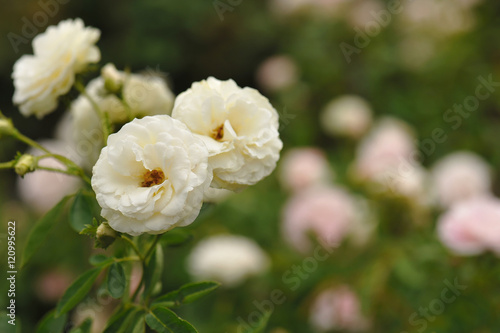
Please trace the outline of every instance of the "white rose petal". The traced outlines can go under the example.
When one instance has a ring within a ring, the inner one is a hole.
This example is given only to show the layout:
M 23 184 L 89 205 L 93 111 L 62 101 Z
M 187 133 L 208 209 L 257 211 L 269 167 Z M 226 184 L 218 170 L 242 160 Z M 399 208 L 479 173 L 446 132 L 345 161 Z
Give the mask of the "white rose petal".
M 157 76 L 140 74 L 128 74 L 118 70 L 111 64 L 106 64 L 106 71 L 111 73 L 117 81 L 123 81 L 123 96 L 130 108 L 131 117 L 140 118 L 146 116 L 161 114 L 170 115 L 174 101 L 174 96 L 163 79 Z M 104 142 L 101 124 L 98 116 L 86 96 L 80 96 L 72 103 L 70 111 L 73 121 L 72 129 L 75 148 L 78 154 L 82 156 L 84 163 L 83 167 L 90 169 L 97 160 Z M 120 125 L 128 121 L 128 115 L 124 105 L 116 96 L 107 92 L 105 88 L 105 81 L 101 76 L 89 82 L 85 90 L 97 104 L 102 111 L 107 113 L 111 123 Z
M 173 117 L 185 123 L 192 132 L 200 135 L 207 145 L 210 155 L 209 162 L 214 171 L 213 187 L 237 190 L 256 183 L 271 173 L 276 165 L 282 145 L 278 131 L 279 123 L 278 114 L 266 98 L 253 88 L 239 88 L 233 80 L 223 81 L 211 77 L 206 80 L 192 84 L 191 88 L 177 97 L 172 113 Z
M 94 45 L 100 37 L 100 30 L 93 28 L 85 27 L 81 19 L 61 21 L 57 26 L 50 26 L 45 33 L 38 35 L 33 41 L 34 55 L 23 55 L 15 64 L 12 76 L 14 80 L 15 92 L 12 101 L 19 106 L 21 113 L 25 116 L 35 115 L 40 119 L 52 111 L 57 107 L 57 101 L 58 97 L 68 92 L 73 84 L 76 74 L 84 70 L 88 63 L 94 63 L 100 61 L 100 50 Z
M 96 194 L 97 200 L 102 208 L 101 214 L 113 229 L 133 235 L 145 233 L 158 234 L 177 226 L 185 226 L 193 222 L 198 215 L 202 205 L 204 192 L 210 184 L 212 174 L 208 167 L 208 152 L 202 140 L 190 132 L 184 124 L 166 115 L 157 115 L 134 120 L 122 127 L 120 131 L 109 136 L 107 146 L 103 148 L 100 156 L 93 169 L 92 186 Z

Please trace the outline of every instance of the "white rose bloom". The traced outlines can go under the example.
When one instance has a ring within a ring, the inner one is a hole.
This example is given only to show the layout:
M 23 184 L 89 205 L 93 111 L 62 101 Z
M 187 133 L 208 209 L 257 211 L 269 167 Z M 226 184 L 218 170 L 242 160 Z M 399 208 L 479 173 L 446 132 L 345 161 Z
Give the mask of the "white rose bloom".
M 100 37 L 100 30 L 93 28 L 85 27 L 81 19 L 61 21 L 57 26 L 51 26 L 43 33 L 34 38 L 33 44 L 34 55 L 23 55 L 15 64 L 12 76 L 14 80 L 15 92 L 12 101 L 19 106 L 21 113 L 25 116 L 35 115 L 40 119 L 52 111 L 57 107 L 57 101 L 58 97 L 68 92 L 74 83 L 75 75 L 84 70 L 88 63 L 94 63 L 100 61 L 100 50 L 94 45 Z
M 102 208 L 101 215 L 106 218 L 113 229 L 133 235 L 145 233 L 158 234 L 178 226 L 186 226 L 193 222 L 198 215 L 202 205 L 204 192 L 210 184 L 212 174 L 208 167 L 208 152 L 202 140 L 190 132 L 184 124 L 166 115 L 157 115 L 134 120 L 122 127 L 120 131 L 109 136 L 107 146 L 103 148 L 100 157 L 93 169 L 92 186 L 96 194 L 97 200 Z
M 234 192 L 229 190 L 223 189 L 219 189 L 210 187 L 205 191 L 204 196 L 204 202 L 217 204 L 222 202 L 229 198 L 231 196 L 235 194 Z
M 259 246 L 252 240 L 242 236 L 226 235 L 218 235 L 202 240 L 193 250 L 188 258 L 187 267 L 190 274 L 194 277 L 199 280 L 213 279 L 220 282 L 226 287 L 234 287 L 241 283 L 248 277 L 260 274 L 268 268 L 269 264 L 269 260 L 267 256 Z
M 489 195 L 491 192 L 492 182 L 492 170 L 488 163 L 481 157 L 474 153 L 463 151 L 453 153 L 443 158 L 435 164 L 432 170 L 432 174 L 433 196 L 442 207 L 448 207 L 457 202 L 476 197 Z
M 357 138 L 364 134 L 372 123 L 372 111 L 370 105 L 361 97 L 353 95 L 344 95 L 333 100 L 327 104 L 320 116 L 321 124 L 326 133 L 336 136 L 339 135 Z
M 278 131 L 279 123 L 278 114 L 266 98 L 256 90 L 248 87 L 239 88 L 233 80 L 223 81 L 211 77 L 206 80 L 194 83 L 191 88 L 177 97 L 172 113 L 172 117 L 184 122 L 192 132 L 201 135 L 209 150 L 209 162 L 214 171 L 213 187 L 237 190 L 256 183 L 271 173 L 275 168 L 282 145 Z
M 131 117 L 138 118 L 151 115 L 164 114 L 170 115 L 174 101 L 174 95 L 161 77 L 149 74 L 128 74 L 118 70 L 111 64 L 106 64 L 104 73 L 107 78 L 111 75 L 118 82 L 123 82 L 123 98 L 130 107 Z M 79 96 L 72 104 L 70 110 L 73 117 L 73 139 L 77 153 L 83 157 L 84 167 L 90 169 L 96 161 L 104 144 L 102 129 L 99 117 L 89 101 L 85 96 Z M 87 84 L 86 90 L 102 111 L 107 113 L 112 124 L 119 125 L 127 122 L 129 118 L 124 105 L 115 95 L 107 92 L 105 86 L 105 81 L 102 77 L 98 77 Z

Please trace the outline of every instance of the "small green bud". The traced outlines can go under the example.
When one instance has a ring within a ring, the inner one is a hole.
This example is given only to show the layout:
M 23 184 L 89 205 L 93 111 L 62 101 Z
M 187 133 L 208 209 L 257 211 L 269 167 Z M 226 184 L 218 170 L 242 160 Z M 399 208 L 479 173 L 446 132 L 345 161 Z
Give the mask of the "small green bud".
M 96 235 L 97 240 L 96 245 L 105 249 L 113 243 L 118 235 L 116 231 L 110 227 L 108 223 L 104 222 L 97 228 Z
M 26 174 L 34 171 L 36 167 L 36 163 L 35 159 L 32 155 L 26 154 L 19 156 L 14 166 L 15 172 L 22 177 Z

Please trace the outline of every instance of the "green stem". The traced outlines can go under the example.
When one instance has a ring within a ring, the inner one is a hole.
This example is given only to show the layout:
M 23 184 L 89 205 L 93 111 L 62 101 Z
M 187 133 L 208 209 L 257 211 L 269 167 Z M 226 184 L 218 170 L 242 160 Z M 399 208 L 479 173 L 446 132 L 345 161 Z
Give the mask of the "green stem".
M 87 92 L 84 86 L 80 81 L 76 81 L 75 84 L 75 88 L 83 95 L 84 95 L 91 104 L 98 116 L 101 121 L 101 124 L 104 138 L 104 142 L 106 145 L 107 139 L 111 131 L 110 128 L 109 117 L 108 119 L 107 113 L 103 112 L 99 106 L 96 102 Z
M 120 237 L 127 242 L 128 242 L 139 257 L 142 262 L 146 261 L 145 260 L 145 259 L 141 254 L 138 248 L 134 242 L 130 239 L 124 235 L 122 234 Z
M 81 168 L 72 161 L 63 156 L 49 153 L 50 154 L 35 157 L 37 164 L 36 169 L 40 170 L 44 170 L 48 171 L 61 173 L 69 175 L 81 177 L 85 182 L 91 185 L 91 181 L 90 179 Z M 45 158 L 55 158 L 62 162 L 66 165 L 68 169 L 66 170 L 56 168 L 46 167 L 39 165 L 38 161 Z
M 146 253 L 145 257 L 144 255 L 144 259 L 146 262 L 148 258 L 151 254 L 155 248 L 161 236 L 162 235 L 156 235 L 152 245 L 151 246 Z
M 16 160 L 15 162 L 15 160 L 11 160 L 13 161 L 5 162 L 0 163 L 0 169 L 9 169 L 14 168 Z

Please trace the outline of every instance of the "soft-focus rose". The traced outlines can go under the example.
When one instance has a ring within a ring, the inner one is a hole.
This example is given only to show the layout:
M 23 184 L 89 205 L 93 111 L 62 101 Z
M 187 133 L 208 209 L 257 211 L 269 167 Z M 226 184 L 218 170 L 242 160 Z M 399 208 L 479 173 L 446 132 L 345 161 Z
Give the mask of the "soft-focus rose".
M 426 173 L 417 160 L 419 156 L 418 151 L 414 144 L 414 139 L 410 127 L 402 121 L 392 118 L 385 118 L 380 121 L 362 141 L 357 148 L 356 158 L 352 167 L 351 171 L 354 177 L 358 180 L 366 182 L 376 191 L 383 193 L 389 193 L 407 197 L 415 198 L 416 194 L 425 192 Z
M 432 184 L 435 198 L 441 206 L 448 207 L 453 204 L 462 200 L 478 196 L 488 195 L 491 191 L 492 183 L 491 169 L 487 162 L 481 157 L 474 153 L 462 151 L 453 153 L 441 159 L 433 166 L 432 173 Z
M 268 91 L 277 91 L 289 87 L 297 81 L 297 67 L 294 61 L 290 57 L 283 55 L 274 56 L 267 59 L 260 65 L 257 71 L 257 81 L 262 87 Z
M 246 278 L 263 273 L 269 267 L 269 260 L 267 256 L 259 246 L 252 240 L 245 237 L 232 235 L 218 235 L 206 239 L 197 244 L 188 257 L 187 267 L 190 274 L 198 280 L 211 279 L 221 282 L 224 287 L 234 287 L 243 282 Z
M 309 318 L 312 325 L 318 330 L 322 332 L 328 332 L 332 330 L 339 330 L 353 332 L 363 331 L 369 329 L 369 322 L 366 317 L 362 314 L 360 301 L 355 293 L 347 286 L 339 286 L 341 287 L 332 288 L 322 291 L 316 298 L 311 306 Z
M 35 37 L 32 44 L 35 55 L 23 55 L 15 64 L 12 76 L 14 80 L 15 92 L 12 101 L 19 106 L 21 113 L 25 116 L 35 115 L 40 119 L 56 108 L 58 97 L 68 92 L 74 83 L 75 75 L 84 70 L 89 63 L 94 63 L 100 61 L 100 50 L 94 45 L 100 37 L 100 30 L 93 28 L 85 27 L 81 19 L 61 21 L 57 26 L 49 26 L 46 32 Z
M 282 229 L 285 240 L 301 252 L 306 253 L 311 249 L 311 244 L 309 238 L 309 233 L 312 232 L 324 247 L 334 247 L 338 246 L 349 232 L 352 225 L 356 217 L 356 210 L 353 199 L 349 194 L 342 189 L 334 187 L 319 187 L 308 189 L 297 194 L 287 203 L 284 209 Z
M 319 185 L 327 183 L 333 178 L 333 173 L 324 153 L 320 149 L 307 147 L 309 148 L 297 148 L 287 151 L 282 159 L 280 169 L 280 180 L 283 187 L 290 189 L 293 191 L 298 191 L 315 185 Z
M 111 64 L 107 64 L 105 73 L 110 81 L 109 76 L 114 77 L 114 80 L 123 81 L 123 97 L 130 108 L 128 111 L 116 95 L 109 93 L 105 86 L 105 79 L 99 77 L 91 81 L 86 88 L 87 92 L 97 104 L 102 111 L 108 114 L 110 122 L 117 127 L 129 121 L 129 118 L 139 118 L 150 115 L 165 114 L 170 115 L 174 101 L 174 95 L 161 77 L 150 74 L 129 74 L 118 70 Z M 77 154 L 83 157 L 84 167 L 90 169 L 96 161 L 104 144 L 102 129 L 99 118 L 88 99 L 84 96 L 80 96 L 72 103 L 70 111 L 72 118 L 73 140 L 75 148 Z
M 124 125 L 119 132 L 109 136 L 107 146 L 103 148 L 100 157 L 93 169 L 92 186 L 102 209 L 101 214 L 113 229 L 133 235 L 144 233 L 158 234 L 177 226 L 185 226 L 193 222 L 198 215 L 202 205 L 204 192 L 211 182 L 211 172 L 208 166 L 208 152 L 202 140 L 190 132 L 184 124 L 166 115 L 159 115 L 136 119 Z
M 476 255 L 490 249 L 500 255 L 500 200 L 492 197 L 476 197 L 453 205 L 450 209 L 439 218 L 437 230 L 439 238 L 444 245 L 454 252 L 460 255 Z
M 321 124 L 323 128 L 328 134 L 335 135 L 339 135 L 357 138 L 359 137 L 367 131 L 372 122 L 372 111 L 369 104 L 361 97 L 353 95 L 344 95 L 333 100 L 326 105 L 320 117 Z
M 239 190 L 249 185 L 253 185 L 271 173 L 276 165 L 282 145 L 278 131 L 279 123 L 277 111 L 273 108 L 269 101 L 256 90 L 248 87 L 239 88 L 233 80 L 223 81 L 211 77 L 206 80 L 194 83 L 191 88 L 179 95 L 175 101 L 172 117 L 185 123 L 190 130 L 201 137 L 209 149 L 209 163 L 214 172 L 213 187 L 234 190 Z
M 77 177 L 44 170 L 36 170 L 36 171 L 25 175 L 24 178 L 18 178 L 17 185 L 17 189 L 21 199 L 36 211 L 41 214 L 47 212 L 65 196 L 74 193 L 79 187 L 81 182 Z M 44 140 L 39 143 L 54 153 L 69 157 L 67 154 L 68 148 L 66 143 L 58 140 Z M 63 169 L 67 168 L 62 163 L 52 158 L 44 158 L 37 163 L 41 166 L 52 168 Z M 33 155 L 42 155 L 39 150 L 31 149 L 27 152 Z
M 278 15 L 291 15 L 301 11 L 308 10 L 317 15 L 327 15 L 330 17 L 338 17 L 342 15 L 348 0 L 271 0 L 270 5 L 273 12 Z

